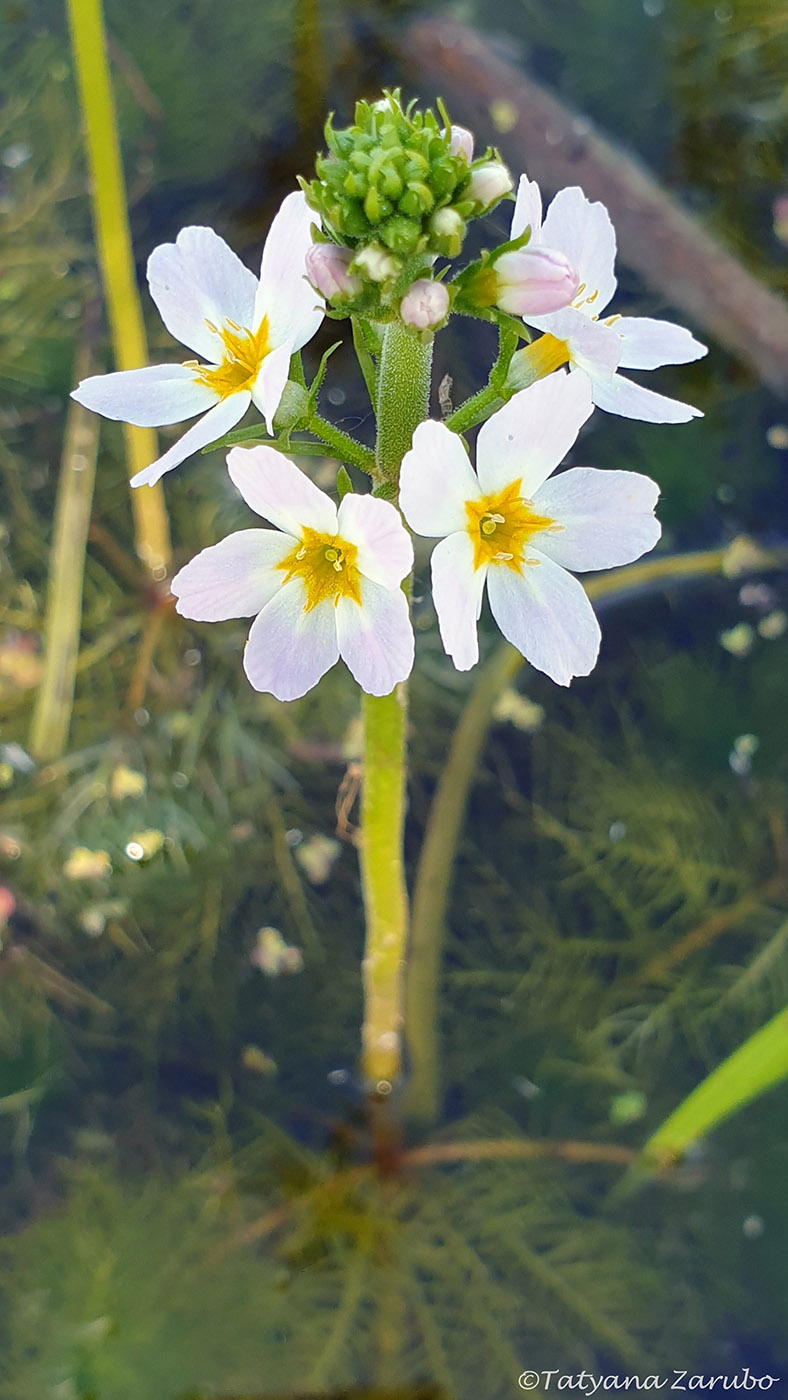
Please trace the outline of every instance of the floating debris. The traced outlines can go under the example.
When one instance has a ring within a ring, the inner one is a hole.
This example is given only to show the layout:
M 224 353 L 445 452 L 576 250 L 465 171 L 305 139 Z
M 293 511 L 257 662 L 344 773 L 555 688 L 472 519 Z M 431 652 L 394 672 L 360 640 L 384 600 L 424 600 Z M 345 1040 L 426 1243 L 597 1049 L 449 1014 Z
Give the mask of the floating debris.
M 126 798 L 141 796 L 145 794 L 147 787 L 147 781 L 145 775 L 124 765 L 118 765 L 111 774 L 109 789 L 111 798 L 115 801 L 120 801 Z
M 62 867 L 62 873 L 65 879 L 75 881 L 80 880 L 97 881 L 110 875 L 112 871 L 112 865 L 110 857 L 107 851 L 101 849 L 95 850 L 80 846 L 73 849 Z
M 268 977 L 296 974 L 303 969 L 304 961 L 302 950 L 292 945 L 288 945 L 279 931 L 272 927 L 263 927 L 257 933 L 255 946 L 250 955 L 250 962 Z
M 752 760 L 759 747 L 759 740 L 757 736 L 748 733 L 739 736 L 735 739 L 729 757 L 729 764 L 733 772 L 740 776 L 747 776 L 752 770 Z
M 638 1090 L 629 1090 L 617 1095 L 610 1101 L 609 1115 L 611 1123 L 617 1126 L 624 1126 L 641 1120 L 645 1115 L 647 1108 L 647 1099 L 645 1094 Z
M 149 829 L 132 835 L 125 847 L 125 854 L 128 859 L 137 862 L 149 860 L 160 852 L 165 842 L 165 836 L 163 832 L 157 829 Z
M 760 620 L 757 630 L 760 636 L 767 640 L 776 640 L 784 634 L 788 625 L 788 615 L 779 608 Z
M 545 712 L 542 706 L 532 701 L 512 687 L 506 687 L 497 698 L 493 710 L 493 718 L 500 722 L 509 722 L 520 731 L 527 733 L 537 732 L 543 724 Z
M 754 643 L 756 634 L 752 626 L 745 622 L 741 622 L 719 634 L 719 641 L 721 646 L 732 655 L 739 657 L 747 656 L 751 650 Z
M 295 858 L 312 884 L 319 885 L 326 883 L 342 849 L 341 842 L 336 839 L 317 833 L 295 848 Z
M 278 1068 L 276 1061 L 257 1046 L 252 1043 L 244 1047 L 241 1053 L 241 1063 L 242 1067 L 265 1077 L 270 1077 L 276 1075 Z

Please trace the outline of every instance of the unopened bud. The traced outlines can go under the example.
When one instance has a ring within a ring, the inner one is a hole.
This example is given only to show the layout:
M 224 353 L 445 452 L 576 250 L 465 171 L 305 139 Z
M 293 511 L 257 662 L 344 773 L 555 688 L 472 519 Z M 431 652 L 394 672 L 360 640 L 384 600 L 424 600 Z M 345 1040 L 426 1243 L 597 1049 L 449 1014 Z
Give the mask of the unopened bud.
M 464 198 L 474 201 L 481 211 L 486 211 L 513 189 L 512 177 L 506 167 L 501 162 L 495 161 L 483 164 L 472 171 L 470 182 L 464 193 Z
M 545 248 L 524 249 L 503 253 L 495 262 L 494 269 L 496 278 L 495 303 L 500 309 L 514 315 L 524 316 L 549 314 L 566 307 L 577 293 L 580 277 L 563 253 Z
M 464 156 L 468 163 L 472 162 L 474 145 L 474 137 L 471 131 L 461 126 L 452 125 L 450 132 L 450 154 Z
M 353 255 L 350 250 L 328 243 L 317 243 L 310 246 L 306 255 L 306 271 L 309 282 L 327 301 L 343 301 L 353 299 L 362 292 L 362 284 L 360 278 L 350 273 L 349 268 Z
M 435 212 L 430 221 L 430 229 L 436 249 L 444 257 L 455 257 L 460 253 L 466 227 L 465 222 L 461 216 L 454 208 L 444 207 Z
M 449 311 L 450 299 L 448 290 L 442 282 L 420 279 L 413 283 L 403 299 L 400 308 L 400 316 L 404 323 L 420 330 L 432 329 L 442 324 L 445 320 Z
M 375 244 L 369 244 L 358 252 L 353 259 L 351 266 L 369 280 L 376 283 L 381 283 L 397 275 L 400 270 L 400 264 L 393 256 Z

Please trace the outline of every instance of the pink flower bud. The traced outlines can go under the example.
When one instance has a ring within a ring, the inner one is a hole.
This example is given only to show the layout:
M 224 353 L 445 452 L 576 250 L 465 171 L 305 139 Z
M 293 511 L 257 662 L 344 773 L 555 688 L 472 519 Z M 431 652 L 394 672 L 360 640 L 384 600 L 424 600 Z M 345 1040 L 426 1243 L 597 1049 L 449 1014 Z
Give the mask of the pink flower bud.
M 361 280 L 349 272 L 349 265 L 353 256 L 351 251 L 329 243 L 317 243 L 311 245 L 306 254 L 306 271 L 309 282 L 326 300 L 347 300 L 356 297 L 362 290 Z
M 513 182 L 510 173 L 502 163 L 496 161 L 484 164 L 473 170 L 468 188 L 464 193 L 465 198 L 472 200 L 485 211 L 513 189 Z
M 474 137 L 471 131 L 461 126 L 452 125 L 450 132 L 451 141 L 450 150 L 451 155 L 463 155 L 469 164 L 473 160 Z
M 448 314 L 450 301 L 449 292 L 443 283 L 426 279 L 420 279 L 413 283 L 403 299 L 400 308 L 400 315 L 404 323 L 420 330 L 432 329 L 444 322 Z
M 539 247 L 506 252 L 497 259 L 494 266 L 496 281 L 495 304 L 504 311 L 520 316 L 549 314 L 567 306 L 576 294 L 579 286 L 579 277 L 572 265 L 561 252 Z

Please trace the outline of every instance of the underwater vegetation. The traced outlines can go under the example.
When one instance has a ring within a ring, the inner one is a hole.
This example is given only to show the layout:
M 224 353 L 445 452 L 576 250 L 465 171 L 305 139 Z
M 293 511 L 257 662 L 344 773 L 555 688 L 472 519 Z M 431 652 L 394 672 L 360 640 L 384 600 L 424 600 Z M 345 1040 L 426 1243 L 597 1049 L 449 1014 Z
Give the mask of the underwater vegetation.
M 564 696 L 534 672 L 508 673 L 486 706 L 442 918 L 447 933 L 436 984 L 436 1112 L 408 1107 L 408 1084 L 381 1103 L 373 1132 L 355 1066 L 363 936 L 355 849 L 360 747 L 357 691 L 339 670 L 304 698 L 286 706 L 239 683 L 244 622 L 212 627 L 176 619 L 136 560 L 121 430 L 103 430 L 85 567 L 74 701 L 59 751 L 42 756 L 31 741 L 31 708 L 41 677 L 52 506 L 74 358 L 97 287 L 65 34 L 56 26 L 9 49 L 2 123 L 4 228 L 0 282 L 0 383 L 15 399 L 0 417 L 0 466 L 5 493 L 0 540 L 0 1220 L 0 1397 L 29 1400 L 504 1400 L 524 1367 L 639 1373 L 690 1362 L 731 1370 L 755 1354 L 785 1366 L 785 1086 L 755 1103 L 746 1084 L 726 1111 L 748 1105 L 697 1144 L 689 1133 L 666 1171 L 641 1173 L 643 1151 L 683 1102 L 788 1005 L 788 770 L 785 749 L 785 577 L 776 562 L 754 552 L 737 573 L 640 586 L 603 613 L 607 649 L 598 674 Z M 245 160 L 291 125 L 290 10 L 267 7 L 265 33 L 239 4 L 217 37 L 211 84 L 199 87 L 212 8 L 108 10 L 138 252 L 223 196 L 230 226 L 245 195 Z M 783 547 L 785 447 L 775 409 L 735 375 L 704 388 L 709 417 L 679 445 L 648 426 L 596 427 L 582 446 L 588 460 L 649 472 L 663 485 L 669 548 L 716 546 L 753 531 L 766 549 Z M 414 879 L 450 739 L 478 689 L 446 665 L 429 608 L 426 555 L 417 557 L 413 610 L 422 666 L 412 690 L 407 864 Z M 707 7 L 674 4 L 662 33 L 666 68 L 648 68 L 652 104 L 665 111 L 673 83 L 703 126 L 707 163 L 695 162 L 694 117 L 674 113 L 693 186 L 704 189 L 723 139 L 707 114 L 729 89 L 724 67 L 749 8 L 739 4 L 702 53 Z M 567 99 L 618 125 L 632 105 L 581 52 L 577 7 L 528 4 L 495 21 L 525 34 Z M 758 132 L 783 140 L 776 72 L 782 36 L 777 8 L 736 66 L 771 103 L 765 119 L 746 109 L 734 158 L 751 183 L 715 216 L 734 243 L 778 167 L 753 168 Z M 193 464 L 167 497 L 177 555 L 248 524 L 213 454 Z M 783 275 L 763 224 L 752 265 L 777 287 Z M 633 6 L 622 22 L 643 55 L 654 31 L 649 12 Z M 657 165 L 665 134 L 643 126 L 636 139 Z M 340 7 L 323 11 L 322 47 L 333 54 Z M 312 456 L 303 462 L 330 489 L 337 463 Z M 616 30 L 619 6 L 598 9 L 595 33 Z M 482 620 L 482 661 L 493 662 L 497 640 Z M 632 304 L 655 309 L 629 276 Z M 154 352 L 169 343 L 150 317 Z

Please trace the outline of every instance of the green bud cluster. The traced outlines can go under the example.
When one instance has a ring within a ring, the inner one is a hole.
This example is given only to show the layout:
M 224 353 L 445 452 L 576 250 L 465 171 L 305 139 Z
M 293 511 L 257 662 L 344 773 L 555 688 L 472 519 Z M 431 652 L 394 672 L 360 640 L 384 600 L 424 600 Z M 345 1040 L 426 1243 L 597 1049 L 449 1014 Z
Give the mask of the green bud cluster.
M 377 282 L 395 280 L 406 265 L 419 257 L 427 267 L 435 256 L 456 257 L 461 249 L 468 218 L 479 212 L 477 204 L 465 196 L 474 166 L 483 164 L 490 154 L 470 164 L 463 153 L 451 154 L 451 125 L 441 104 L 438 117 L 429 109 L 419 112 L 412 103 L 403 109 L 398 91 L 385 93 L 382 102 L 357 102 L 354 125 L 335 131 L 329 118 L 325 131 L 328 152 L 316 161 L 316 179 L 301 183 L 310 207 L 319 213 L 325 233 L 332 241 L 358 252 L 371 246 L 374 257 L 360 262 L 357 269 L 364 277 L 366 266 L 375 266 Z

